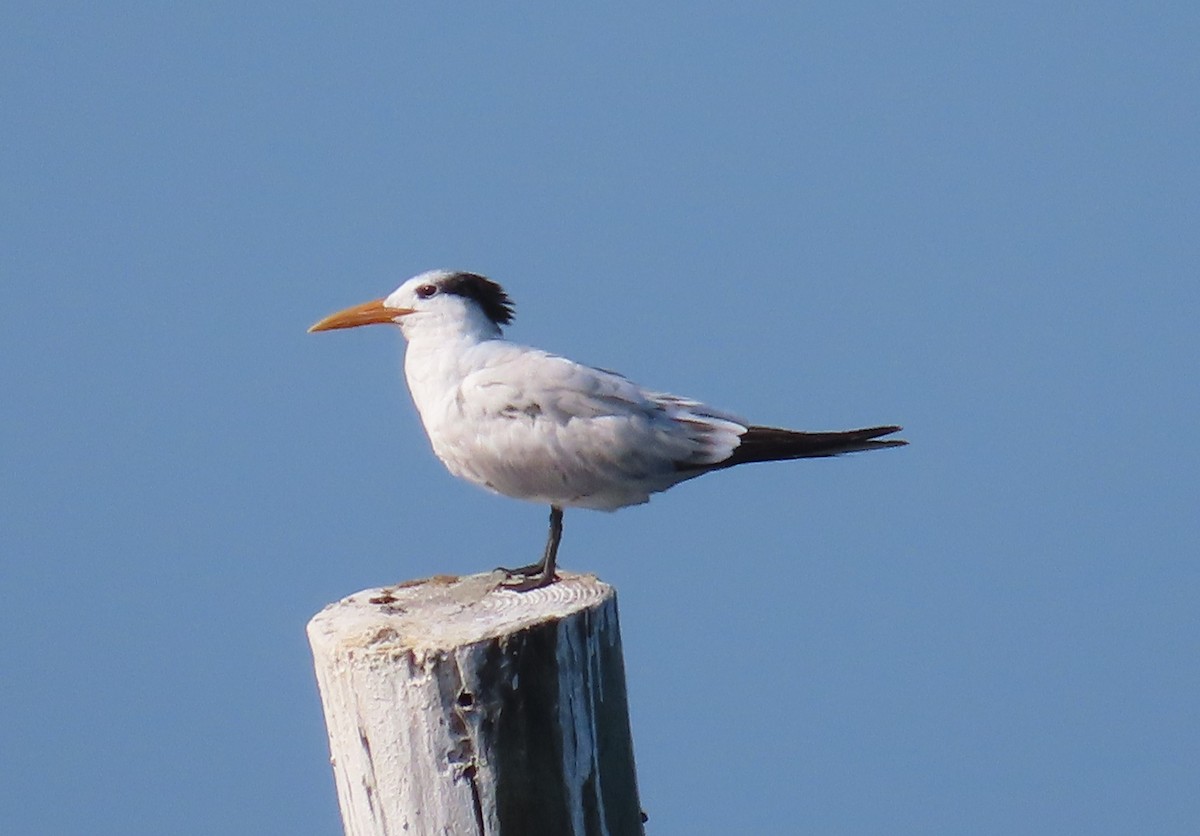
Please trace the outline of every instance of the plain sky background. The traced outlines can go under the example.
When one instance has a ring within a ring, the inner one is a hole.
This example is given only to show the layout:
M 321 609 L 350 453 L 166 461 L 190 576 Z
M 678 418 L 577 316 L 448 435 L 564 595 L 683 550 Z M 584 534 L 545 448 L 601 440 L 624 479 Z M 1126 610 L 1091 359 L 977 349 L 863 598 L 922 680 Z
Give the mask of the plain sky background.
M 454 481 L 431 454 L 399 376 L 401 338 L 383 328 L 308 336 L 311 322 L 434 266 L 480 271 L 503 283 L 518 304 L 510 336 L 766 422 L 816 430 L 901 422 L 910 448 L 834 460 L 749 467 L 698 480 L 617 515 L 568 511 L 560 562 L 618 586 L 640 786 L 650 834 L 1195 833 L 1200 827 L 1200 10 L 1196 3 L 480 4 L 106 3 L 7 3 L 1 24 L 0 351 L 0 831 L 6 834 L 335 834 L 341 831 L 304 623 L 327 603 L 364 587 L 533 559 L 543 544 L 546 511 Z

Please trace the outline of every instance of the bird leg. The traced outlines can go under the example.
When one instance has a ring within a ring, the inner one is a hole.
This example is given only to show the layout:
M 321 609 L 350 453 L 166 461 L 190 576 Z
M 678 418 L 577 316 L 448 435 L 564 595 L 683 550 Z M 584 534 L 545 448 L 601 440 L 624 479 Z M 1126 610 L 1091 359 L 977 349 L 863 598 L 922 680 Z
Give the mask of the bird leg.
M 513 569 L 502 568 L 508 578 L 501 584 L 506 588 L 522 592 L 546 586 L 554 582 L 556 578 L 555 569 L 557 550 L 561 539 L 563 512 L 559 506 L 551 506 L 549 534 L 542 558 L 539 562 Z

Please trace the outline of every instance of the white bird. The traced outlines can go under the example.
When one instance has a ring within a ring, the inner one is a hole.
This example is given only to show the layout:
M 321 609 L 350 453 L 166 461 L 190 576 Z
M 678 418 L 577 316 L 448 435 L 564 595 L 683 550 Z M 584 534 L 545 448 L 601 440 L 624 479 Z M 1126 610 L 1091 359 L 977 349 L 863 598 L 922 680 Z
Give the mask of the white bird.
M 611 510 L 647 502 L 652 494 L 701 475 L 743 463 L 829 456 L 905 445 L 905 440 L 876 440 L 901 429 L 894 425 L 835 432 L 803 432 L 753 425 L 732 414 L 690 399 L 645 389 L 618 374 L 504 340 L 501 329 L 512 321 L 513 305 L 500 285 L 478 274 L 438 270 L 415 275 L 386 297 L 348 308 L 313 324 L 312 332 L 383 323 L 398 325 L 408 344 L 403 365 L 409 389 L 434 451 L 451 473 L 499 494 L 550 505 L 550 533 L 540 562 L 506 571 L 506 586 L 523 591 L 553 583 L 564 507 Z

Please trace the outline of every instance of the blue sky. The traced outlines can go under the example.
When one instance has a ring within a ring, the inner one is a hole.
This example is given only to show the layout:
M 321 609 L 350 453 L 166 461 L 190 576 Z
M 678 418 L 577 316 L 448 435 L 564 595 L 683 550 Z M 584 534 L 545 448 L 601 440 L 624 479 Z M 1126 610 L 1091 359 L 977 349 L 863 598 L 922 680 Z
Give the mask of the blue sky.
M 341 828 L 303 625 L 326 603 L 367 586 L 533 559 L 543 545 L 545 509 L 489 495 L 448 476 L 429 450 L 399 376 L 400 338 L 382 329 L 308 336 L 310 323 L 433 266 L 477 270 L 502 282 L 518 304 L 510 336 L 769 423 L 813 429 L 904 423 L 910 448 L 836 460 L 747 467 L 698 480 L 619 514 L 567 513 L 560 562 L 618 586 L 641 792 L 651 833 L 1189 833 L 1200 819 L 1200 606 L 1198 314 L 1200 307 L 1200 15 L 1195 4 L 722 4 L 484 5 L 16 4 L 0 26 L 2 122 L 0 493 L 0 823 L 21 834 L 334 834 Z

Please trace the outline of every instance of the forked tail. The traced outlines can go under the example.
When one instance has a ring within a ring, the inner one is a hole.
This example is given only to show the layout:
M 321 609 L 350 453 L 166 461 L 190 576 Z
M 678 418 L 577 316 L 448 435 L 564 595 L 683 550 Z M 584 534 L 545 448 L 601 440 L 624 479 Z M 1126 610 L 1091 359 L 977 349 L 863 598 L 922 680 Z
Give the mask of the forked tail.
M 903 446 L 908 442 L 899 439 L 879 440 L 879 438 L 899 431 L 900 426 L 885 426 L 833 432 L 807 432 L 751 425 L 740 438 L 740 444 L 728 458 L 718 463 L 715 468 L 723 468 L 745 463 L 834 456 L 846 453 Z

